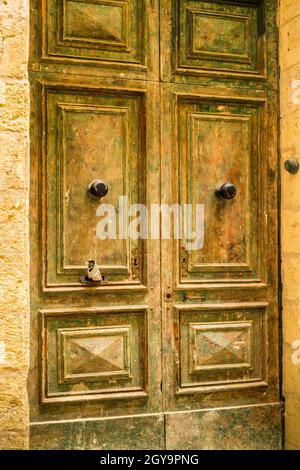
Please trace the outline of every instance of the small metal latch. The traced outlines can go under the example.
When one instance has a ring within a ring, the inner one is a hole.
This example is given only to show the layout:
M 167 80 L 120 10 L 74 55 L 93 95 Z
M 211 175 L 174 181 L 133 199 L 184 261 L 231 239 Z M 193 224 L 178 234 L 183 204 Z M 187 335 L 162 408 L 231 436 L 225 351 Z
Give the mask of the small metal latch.
M 294 159 L 289 159 L 285 161 L 285 165 L 284 163 L 285 168 L 289 173 L 294 174 L 298 173 L 299 169 L 299 162 L 297 158 L 292 158 Z
M 87 262 L 88 268 L 86 274 L 85 274 L 80 277 L 80 281 L 83 283 L 90 285 L 94 285 L 101 284 L 105 283 L 106 281 L 105 277 L 101 274 L 100 270 L 95 260 L 92 259 Z
M 194 300 L 201 301 L 205 301 L 206 299 L 205 295 L 188 295 L 188 294 L 184 292 L 182 295 L 182 301 Z

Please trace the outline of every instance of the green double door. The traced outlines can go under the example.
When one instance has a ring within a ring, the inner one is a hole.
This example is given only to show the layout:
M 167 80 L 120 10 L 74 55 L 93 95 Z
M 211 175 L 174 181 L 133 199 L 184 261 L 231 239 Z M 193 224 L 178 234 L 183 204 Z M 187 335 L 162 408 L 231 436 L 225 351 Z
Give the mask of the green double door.
M 31 199 L 31 368 L 28 386 L 31 409 L 30 444 L 32 449 L 278 449 L 281 444 L 281 415 L 278 354 L 277 118 L 276 0 L 32 0 L 30 73 L 32 94 Z M 123 197 L 130 207 L 141 203 L 150 210 L 153 204 L 204 205 L 204 243 L 200 248 L 191 250 L 188 238 L 121 237 L 102 239 L 98 235 L 101 205 L 108 204 L 116 208 L 118 227 Z M 83 282 L 88 260 L 95 258 L 107 282 Z M 100 201 L 89 196 L 87 189 L 96 179 L 106 182 L 109 191 Z M 228 182 L 235 186 L 236 196 L 230 199 L 216 197 L 215 188 Z

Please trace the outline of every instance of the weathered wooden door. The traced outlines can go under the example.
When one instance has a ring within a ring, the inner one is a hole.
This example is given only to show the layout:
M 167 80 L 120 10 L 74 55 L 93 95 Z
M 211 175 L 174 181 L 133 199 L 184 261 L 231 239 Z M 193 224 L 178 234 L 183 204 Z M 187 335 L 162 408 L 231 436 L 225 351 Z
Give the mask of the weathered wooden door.
M 29 386 L 31 409 L 31 448 L 126 449 L 177 449 L 280 448 L 281 419 L 278 353 L 277 112 L 276 0 L 32 0 L 31 57 L 32 100 L 31 217 L 32 325 L 31 368 Z M 133 237 L 119 231 L 127 207 L 142 203 L 147 208 L 161 203 L 171 206 L 204 205 L 204 243 L 199 249 L 190 249 L 191 242 L 183 231 L 182 239 L 158 239 L 152 236 Z M 116 238 L 100 239 L 97 231 L 103 203 L 118 209 L 109 215 L 118 232 Z M 107 281 L 103 283 L 82 280 L 89 259 L 95 259 Z M 107 184 L 108 192 L 100 201 L 89 196 L 88 186 L 97 179 Z M 216 187 L 230 182 L 233 193 L 217 197 Z

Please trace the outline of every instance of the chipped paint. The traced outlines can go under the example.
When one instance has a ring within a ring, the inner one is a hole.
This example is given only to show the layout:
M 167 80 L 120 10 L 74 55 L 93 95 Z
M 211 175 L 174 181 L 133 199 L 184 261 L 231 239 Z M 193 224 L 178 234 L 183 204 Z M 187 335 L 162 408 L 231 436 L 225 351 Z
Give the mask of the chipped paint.
M 4 81 L 0 81 L 0 105 L 5 105 L 6 101 L 6 95 L 5 97 L 6 91 L 6 83 Z
M 300 80 L 293 80 L 291 83 L 291 100 L 294 105 L 299 105 L 300 103 Z
M 4 342 L 0 342 L 0 364 L 5 364 L 6 362 L 6 351 L 5 344 Z

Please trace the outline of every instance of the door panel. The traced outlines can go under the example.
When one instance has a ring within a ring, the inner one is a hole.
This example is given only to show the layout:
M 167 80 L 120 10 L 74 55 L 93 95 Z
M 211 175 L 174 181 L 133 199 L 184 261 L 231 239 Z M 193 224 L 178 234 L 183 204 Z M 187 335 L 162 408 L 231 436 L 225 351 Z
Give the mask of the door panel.
M 107 60 L 143 64 L 145 59 L 145 51 L 143 47 L 144 32 L 139 24 L 143 25 L 144 1 L 130 0 L 48 0 L 44 5 L 46 22 L 45 27 L 46 31 L 47 45 L 46 53 L 51 56 L 55 55 L 98 60 Z
M 54 72 L 61 70 L 64 73 L 81 74 L 90 76 L 97 75 L 112 77 L 129 78 L 147 78 L 158 79 L 159 55 L 158 49 L 159 43 L 158 2 L 150 0 L 31 0 L 32 8 L 32 41 L 30 45 L 31 53 L 31 68 L 36 71 L 43 69 Z
M 266 385 L 266 367 L 267 363 L 266 348 L 266 304 L 255 303 L 251 304 L 205 304 L 200 306 L 194 305 L 179 305 L 174 307 L 175 329 L 178 329 L 177 350 L 180 368 L 179 373 L 180 380 L 178 387 L 178 394 L 207 390 L 228 389 L 240 388 L 244 386 L 261 386 Z
M 180 251 L 179 268 L 179 283 L 224 282 L 261 282 L 265 277 L 261 267 L 264 250 L 264 197 L 265 165 L 261 157 L 265 151 L 265 144 L 260 137 L 264 131 L 266 104 L 263 98 L 256 103 L 251 97 L 242 99 L 231 97 L 202 96 L 198 95 L 174 95 L 177 122 L 178 148 L 177 152 L 178 166 L 178 197 L 181 204 L 204 204 L 204 224 L 205 228 L 204 245 L 201 250 L 187 252 L 184 241 Z M 215 197 L 215 188 L 227 182 L 234 182 L 237 188 L 237 197 L 230 200 L 223 200 Z
M 128 207 L 132 204 L 145 203 L 144 179 L 145 171 L 145 92 L 131 93 L 120 88 L 116 91 L 101 89 L 91 91 L 83 89 L 75 91 L 50 87 L 45 90 L 47 133 L 47 146 L 45 160 L 45 168 L 47 192 L 44 196 L 44 206 L 47 210 L 45 225 L 47 224 L 47 233 L 45 287 L 50 289 L 54 287 L 81 287 L 80 276 L 86 268 L 86 262 L 90 259 L 96 258 L 102 272 L 107 278 L 108 284 L 128 284 L 142 285 L 146 266 L 142 243 L 129 238 L 119 239 L 108 239 L 102 240 L 96 235 L 97 225 L 101 220 L 97 213 L 99 201 L 90 199 L 87 189 L 90 182 L 99 179 L 105 181 L 109 188 L 109 192 L 103 200 L 103 204 L 109 204 L 115 207 L 119 207 L 119 197 L 126 197 Z M 54 133 L 53 122 L 58 124 Z
M 245 79 L 249 80 L 249 86 L 260 88 L 260 81 L 268 78 L 269 84 L 276 88 L 276 58 L 267 56 L 269 48 L 276 49 L 276 3 L 272 0 L 171 0 L 161 0 L 161 38 L 163 54 L 161 60 L 162 77 L 164 81 L 176 81 L 186 83 L 197 83 L 200 77 L 208 77 L 215 78 L 219 84 L 219 79 L 228 78 Z M 232 82 L 227 80 L 227 86 L 231 86 Z M 256 84 L 251 84 L 252 79 Z
M 92 308 L 53 310 L 47 310 L 41 311 L 42 362 L 42 403 L 61 403 L 73 401 L 82 401 L 98 399 L 124 399 L 129 400 L 140 396 L 148 397 L 148 366 L 147 361 L 148 355 L 147 332 L 148 315 L 147 308 L 143 307 L 127 306 L 129 307 Z
M 260 50 L 262 45 L 259 37 L 260 19 L 260 2 L 251 5 L 223 4 L 216 2 L 203 2 L 186 0 L 185 2 L 180 2 L 178 10 L 178 49 L 177 53 L 178 69 L 194 69 L 198 70 L 205 69 L 215 70 L 219 69 L 244 73 L 259 73 L 261 65 L 259 60 L 264 58 Z

